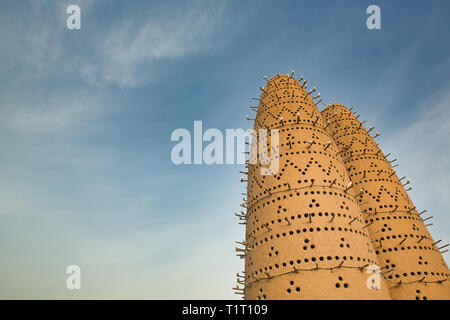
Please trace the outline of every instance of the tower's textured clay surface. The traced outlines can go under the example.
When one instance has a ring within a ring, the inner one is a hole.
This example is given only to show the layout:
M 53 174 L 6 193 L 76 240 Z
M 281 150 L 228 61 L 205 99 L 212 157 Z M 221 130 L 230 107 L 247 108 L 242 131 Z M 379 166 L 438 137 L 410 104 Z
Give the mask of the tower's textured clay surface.
M 348 188 L 350 181 L 332 138 L 325 128 L 325 123 L 313 99 L 297 80 L 287 75 L 278 75 L 269 80 L 262 93 L 254 125 L 254 129 L 279 129 L 278 170 L 274 175 L 262 175 L 260 162 L 249 166 L 248 175 L 246 229 L 245 287 L 244 294 L 246 299 L 391 299 L 383 278 L 380 290 L 369 289 L 367 285 L 369 274 L 365 272 L 368 265 L 378 265 L 377 258 L 359 207 L 352 190 Z M 270 130 L 266 148 L 271 152 Z
M 368 229 L 380 263 L 389 288 L 390 294 L 393 299 L 450 299 L 449 269 L 438 248 L 427 229 L 424 214 L 419 214 L 408 195 L 404 185 L 405 180 L 398 177 L 393 168 L 372 137 L 362 124 L 352 112 L 343 105 L 335 104 L 328 107 L 322 111 L 325 121 L 331 121 L 327 129 L 332 135 L 340 151 L 339 153 L 345 165 L 353 184 L 354 192 L 361 194 L 356 197 L 363 213 L 364 223 L 369 224 Z

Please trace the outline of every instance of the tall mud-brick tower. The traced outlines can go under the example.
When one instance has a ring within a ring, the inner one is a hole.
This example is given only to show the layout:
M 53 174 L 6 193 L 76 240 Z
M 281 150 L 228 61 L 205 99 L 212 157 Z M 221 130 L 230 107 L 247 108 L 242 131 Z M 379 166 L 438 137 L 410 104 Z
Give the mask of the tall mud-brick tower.
M 261 162 L 248 166 L 246 214 L 245 265 L 245 280 L 238 282 L 245 284 L 244 299 L 391 299 L 383 278 L 380 290 L 369 289 L 367 267 L 379 264 L 367 230 L 367 224 L 363 219 L 343 163 L 337 154 L 338 150 L 314 101 L 314 91 L 307 92 L 306 81 L 301 83 L 288 75 L 278 75 L 269 80 L 262 92 L 253 129 L 269 129 L 268 138 L 264 143 L 269 151 L 279 159 L 278 170 L 272 175 L 261 175 Z M 271 129 L 279 129 L 279 149 L 273 148 Z
M 439 250 L 446 246 L 439 246 L 439 242 L 434 241 L 427 229 L 429 218 L 424 217 L 424 212 L 419 213 L 409 197 L 405 188 L 410 183 L 397 176 L 391 164 L 395 159 L 389 161 L 380 149 L 371 135 L 377 136 L 371 126 L 368 132 L 354 114 L 343 105 L 333 104 L 322 111 L 325 120 L 330 122 L 327 129 L 332 135 L 340 150 L 339 154 L 345 165 L 354 187 L 354 191 L 360 194 L 356 197 L 360 205 L 366 223 L 391 295 L 392 299 L 450 299 L 449 269 Z

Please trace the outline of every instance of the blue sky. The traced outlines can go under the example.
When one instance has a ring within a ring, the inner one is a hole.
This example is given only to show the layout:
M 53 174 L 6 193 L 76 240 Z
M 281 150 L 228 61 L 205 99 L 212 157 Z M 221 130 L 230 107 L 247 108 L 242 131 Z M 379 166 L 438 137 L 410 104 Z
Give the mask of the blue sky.
M 450 69 L 448 13 L 449 1 L 146 1 L 3 1 L 0 5 L 0 269 L 0 298 L 188 298 L 235 298 L 231 290 L 237 273 L 244 265 L 234 254 L 234 241 L 243 239 L 244 229 L 238 225 L 233 213 L 239 209 L 243 187 L 239 181 L 240 165 L 173 165 L 170 158 L 172 131 L 178 128 L 193 129 L 193 120 L 202 120 L 204 129 L 248 128 L 245 116 L 254 102 L 248 98 L 258 95 L 263 76 L 289 72 L 293 68 L 319 90 L 326 104 L 337 102 L 353 107 L 382 133 L 379 142 L 384 151 L 399 159 L 399 175 L 405 175 L 413 181 L 410 196 L 420 210 L 428 209 L 435 218 L 430 230 L 435 239 L 450 240 L 450 160 Z M 65 269 L 70 264 L 80 265 L 82 272 L 82 290 L 67 290 Z M 381 7 L 382 30 L 367 30 L 365 9 L 373 3 Z M 66 30 L 66 10 L 71 3 L 81 7 L 81 30 Z

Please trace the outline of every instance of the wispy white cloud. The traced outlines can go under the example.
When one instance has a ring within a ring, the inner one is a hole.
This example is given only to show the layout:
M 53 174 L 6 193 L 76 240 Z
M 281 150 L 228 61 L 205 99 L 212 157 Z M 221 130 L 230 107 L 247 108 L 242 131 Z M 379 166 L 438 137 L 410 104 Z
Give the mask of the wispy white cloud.
M 135 86 L 157 78 L 157 74 L 152 74 L 152 67 L 159 62 L 170 61 L 198 54 L 205 55 L 219 51 L 226 40 L 225 29 L 230 23 L 230 19 L 227 15 L 226 4 L 222 2 L 208 3 L 201 1 L 190 1 L 189 5 L 177 6 L 172 7 L 166 15 L 162 16 L 151 14 L 142 22 L 132 17 L 120 21 L 109 30 L 107 36 L 100 42 L 98 61 L 102 61 L 97 68 L 88 62 L 82 65 L 82 73 L 87 79 L 96 83 L 111 83 L 123 86 Z
M 75 89 L 76 93 L 52 89 L 44 84 L 55 79 L 72 79 L 96 87 L 110 85 L 125 87 L 141 86 L 151 81 L 157 81 L 161 62 L 171 62 L 190 56 L 211 54 L 221 49 L 227 38 L 225 29 L 232 22 L 225 2 L 212 3 L 198 0 L 193 0 L 181 6 L 172 5 L 171 9 L 156 13 L 144 7 L 143 19 L 136 19 L 132 14 L 118 19 L 110 26 L 87 31 L 82 27 L 82 31 L 70 31 L 65 29 L 65 20 L 67 16 L 64 3 L 44 4 L 33 3 L 23 18 L 18 11 L 5 11 L 0 14 L 0 42 L 8 45 L 0 47 L 0 73 L 10 81 L 0 89 L 0 122 L 6 123 L 12 129 L 30 133 L 49 133 L 72 129 L 89 122 L 85 121 L 91 119 L 112 108 L 103 105 L 98 99 L 92 98 L 92 93 L 83 88 Z M 82 19 L 94 18 L 96 10 L 101 10 L 101 6 L 90 1 L 77 1 L 82 10 Z M 85 32 L 82 38 L 71 37 L 76 32 Z M 73 54 L 74 45 L 85 49 Z
M 49 101 L 49 104 L 35 105 L 16 107 L 9 117 L 8 125 L 14 130 L 18 130 L 22 132 L 33 133 L 56 133 L 62 130 L 66 131 L 83 125 L 98 112 L 101 107 L 96 104 L 80 101 L 70 101 L 68 98 L 60 101 Z
M 434 236 L 450 241 L 450 222 L 447 217 L 450 210 L 450 164 L 448 160 L 450 153 L 450 90 L 446 89 L 434 95 L 422 104 L 412 123 L 393 136 L 387 137 L 383 140 L 382 147 L 385 152 L 392 152 L 395 158 L 398 157 L 400 165 L 398 171 L 398 176 L 407 176 L 411 181 L 413 188 L 409 193 L 418 210 L 428 209 L 434 217 L 434 225 L 431 230 Z
M 97 10 L 102 10 L 101 6 L 90 1 L 79 3 L 82 14 L 82 31 L 70 31 L 65 28 L 66 15 L 64 3 L 31 5 L 31 13 L 19 19 L 17 12 L 3 12 L 0 16 L 0 41 L 9 45 L 0 48 L 0 65 L 3 71 L 14 72 L 14 77 L 21 77 L 21 72 L 25 72 L 27 77 L 38 79 L 65 74 L 83 79 L 89 83 L 101 86 L 111 84 L 128 87 L 140 86 L 151 80 L 157 80 L 157 64 L 166 61 L 173 61 L 195 55 L 208 55 L 221 50 L 231 33 L 229 27 L 233 21 L 226 2 L 211 2 L 199 0 L 193 0 L 181 5 L 168 5 L 166 10 L 153 12 L 145 6 L 141 9 L 146 13 L 139 16 L 143 19 L 138 19 L 132 14 L 116 19 L 109 27 L 95 28 L 95 22 L 89 30 L 83 29 L 83 19 L 93 18 Z M 76 47 L 86 47 L 74 56 L 72 52 L 74 43 L 69 45 L 69 41 L 76 42 Z M 76 32 L 84 33 L 82 38 L 69 37 Z

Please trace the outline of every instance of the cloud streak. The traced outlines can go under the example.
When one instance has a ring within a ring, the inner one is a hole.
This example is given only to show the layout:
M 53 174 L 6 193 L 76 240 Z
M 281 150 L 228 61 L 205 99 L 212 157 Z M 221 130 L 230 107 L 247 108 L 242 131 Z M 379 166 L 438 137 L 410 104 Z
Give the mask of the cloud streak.
M 450 222 L 446 214 L 450 211 L 450 164 L 448 160 L 450 152 L 450 92 L 449 88 L 446 88 L 423 103 L 415 116 L 415 120 L 408 126 L 383 142 L 383 151 L 392 152 L 400 159 L 400 166 L 398 172 L 398 176 L 407 176 L 412 182 L 413 190 L 409 192 L 414 203 L 420 210 L 427 209 L 435 217 L 434 225 L 430 231 L 439 238 L 450 239 Z
M 133 19 L 122 21 L 116 25 L 100 45 L 100 60 L 104 62 L 99 71 L 88 65 L 83 67 L 83 73 L 89 79 L 95 78 L 99 80 L 117 84 L 121 86 L 137 86 L 148 80 L 157 78 L 157 74 L 151 74 L 152 65 L 158 62 L 170 61 L 195 55 L 202 55 L 214 53 L 222 47 L 224 38 L 220 34 L 229 23 L 223 3 L 217 3 L 213 6 L 203 7 L 200 2 L 194 2 L 186 8 L 173 7 L 169 16 L 150 16 L 144 23 L 140 23 Z M 145 67 L 145 72 L 141 71 Z

